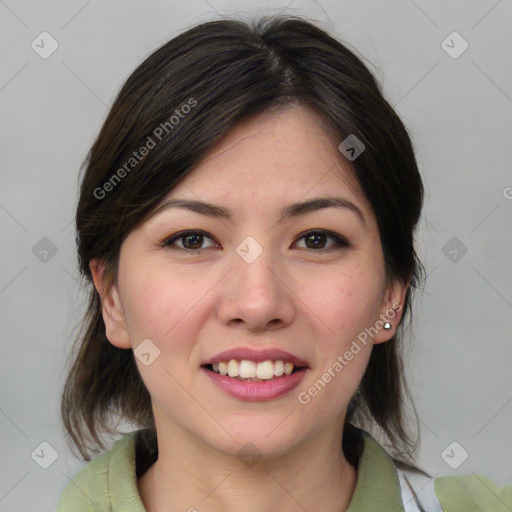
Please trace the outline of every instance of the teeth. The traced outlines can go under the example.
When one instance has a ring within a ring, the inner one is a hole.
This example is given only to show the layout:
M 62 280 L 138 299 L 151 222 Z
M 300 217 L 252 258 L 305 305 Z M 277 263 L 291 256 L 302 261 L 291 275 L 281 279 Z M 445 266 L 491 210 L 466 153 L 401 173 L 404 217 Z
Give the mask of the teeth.
M 235 377 L 239 376 L 239 365 L 238 361 L 234 360 L 230 360 L 227 365 L 228 375 L 230 377 Z
M 284 362 L 279 360 L 274 363 L 274 375 L 280 377 L 278 376 L 282 376 L 284 372 Z
M 228 366 L 226 362 L 220 362 L 219 365 L 219 373 L 222 375 L 227 375 L 228 372 L 227 367 Z M 215 372 L 215 369 L 214 370 Z
M 260 379 L 265 380 L 272 379 L 274 375 L 273 372 L 273 365 L 272 361 L 265 361 L 263 362 L 259 362 L 257 366 L 257 378 Z
M 239 376 L 243 378 L 253 378 L 257 377 L 257 365 L 253 361 L 243 360 L 241 362 L 240 360 L 239 371 Z M 260 376 L 258 376 L 258 378 L 263 378 Z
M 292 372 L 294 368 L 294 365 L 291 363 L 286 363 L 284 366 L 284 373 L 288 375 L 290 375 Z
M 213 371 L 222 375 L 227 375 L 233 378 L 265 380 L 269 380 L 275 377 L 280 377 L 284 374 L 289 375 L 294 371 L 294 364 L 289 362 L 285 362 L 281 360 L 273 361 L 269 360 L 257 363 L 249 360 L 242 360 L 240 361 L 232 359 L 232 360 L 212 364 Z

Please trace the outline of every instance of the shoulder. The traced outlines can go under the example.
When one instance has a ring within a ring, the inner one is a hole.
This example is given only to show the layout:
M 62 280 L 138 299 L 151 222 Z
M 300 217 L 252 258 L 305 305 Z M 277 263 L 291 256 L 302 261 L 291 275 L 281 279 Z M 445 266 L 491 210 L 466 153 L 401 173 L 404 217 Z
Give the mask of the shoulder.
M 462 475 L 441 477 L 434 480 L 434 489 L 442 503 L 444 512 L 453 512 L 461 510 L 468 512 L 492 511 L 495 512 L 510 512 L 512 509 L 512 485 L 498 487 L 492 480 L 485 476 L 473 473 Z
M 56 512 L 88 512 L 94 510 L 115 510 L 112 506 L 113 501 L 118 500 L 120 494 L 126 491 L 133 496 L 133 492 L 137 492 L 135 474 L 135 445 L 137 437 L 139 431 L 134 431 L 115 441 L 111 449 L 90 461 L 69 481 L 60 497 L 57 507 Z
M 512 512 L 512 485 L 507 485 L 500 488 L 490 478 L 474 473 L 460 475 L 432 477 L 413 467 L 391 458 L 387 451 L 366 431 L 352 428 L 352 434 L 364 439 L 364 447 L 357 464 L 358 479 L 349 512 L 376 510 L 393 512 Z
M 505 512 L 512 510 L 512 484 L 498 488 L 491 479 L 474 473 L 470 474 L 447 476 L 435 478 L 429 477 L 419 472 L 396 468 L 399 479 L 404 507 L 404 512 L 480 512 L 484 511 Z

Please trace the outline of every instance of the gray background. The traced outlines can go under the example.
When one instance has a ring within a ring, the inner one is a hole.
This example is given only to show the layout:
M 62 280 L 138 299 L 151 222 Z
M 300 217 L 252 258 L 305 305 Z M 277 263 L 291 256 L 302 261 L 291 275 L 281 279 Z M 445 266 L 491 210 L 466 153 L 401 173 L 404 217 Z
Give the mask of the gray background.
M 409 380 L 421 422 L 422 443 L 417 463 L 435 476 L 475 472 L 489 476 L 499 485 L 512 484 L 512 343 L 511 215 L 512 211 L 512 101 L 511 32 L 512 1 L 384 1 L 262 2 L 198 1 L 56 1 L 0 0 L 1 65 L 0 70 L 0 224 L 1 228 L 0 309 L 2 332 L 0 403 L 0 511 L 53 511 L 63 488 L 83 464 L 72 457 L 64 443 L 59 418 L 59 396 L 63 384 L 65 358 L 71 346 L 71 333 L 82 312 L 83 300 L 77 279 L 73 219 L 77 198 L 77 172 L 119 88 L 138 63 L 158 46 L 191 25 L 227 14 L 250 15 L 286 11 L 312 18 L 360 52 L 380 79 L 386 94 L 412 133 L 427 193 L 417 245 L 428 273 L 424 294 L 416 301 L 413 342 L 407 354 Z M 45 60 L 30 46 L 46 30 L 60 46 Z M 44 470 L 30 456 L 45 441 L 58 452 L 58 458 Z M 458 36 L 444 39 L 455 30 L 470 46 L 455 59 L 464 44 Z M 41 252 L 49 246 L 48 238 L 58 252 Z M 470 455 L 461 465 L 464 450 Z

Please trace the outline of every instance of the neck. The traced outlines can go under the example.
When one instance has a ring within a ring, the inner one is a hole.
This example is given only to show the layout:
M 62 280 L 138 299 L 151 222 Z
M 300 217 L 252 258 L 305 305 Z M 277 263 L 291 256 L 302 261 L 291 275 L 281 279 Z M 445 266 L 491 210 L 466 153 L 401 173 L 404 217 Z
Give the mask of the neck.
M 357 478 L 355 468 L 348 463 L 341 448 L 341 435 L 333 442 L 332 432 L 326 433 L 311 441 L 307 441 L 286 453 L 270 457 L 266 456 L 250 467 L 242 464 L 238 457 L 221 453 L 210 447 L 182 442 L 186 439 L 159 438 L 159 455 L 157 460 L 140 479 L 138 483 L 140 495 L 147 512 L 161 512 L 170 510 L 212 512 L 231 512 L 243 510 L 247 512 L 290 512 L 300 510 L 320 510 L 328 512 L 342 512 L 347 510 L 353 494 Z

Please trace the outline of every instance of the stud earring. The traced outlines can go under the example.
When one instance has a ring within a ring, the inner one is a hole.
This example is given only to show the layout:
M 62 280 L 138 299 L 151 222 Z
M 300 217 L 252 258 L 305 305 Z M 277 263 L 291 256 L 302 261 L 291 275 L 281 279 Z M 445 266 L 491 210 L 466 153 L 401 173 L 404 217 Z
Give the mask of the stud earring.
M 389 322 L 385 322 L 383 326 L 384 329 L 387 330 L 391 329 L 392 327 L 391 323 Z

